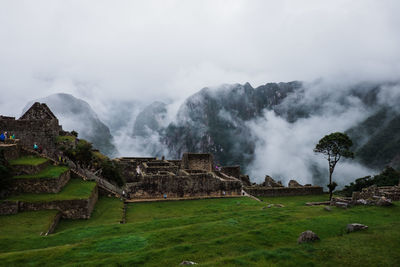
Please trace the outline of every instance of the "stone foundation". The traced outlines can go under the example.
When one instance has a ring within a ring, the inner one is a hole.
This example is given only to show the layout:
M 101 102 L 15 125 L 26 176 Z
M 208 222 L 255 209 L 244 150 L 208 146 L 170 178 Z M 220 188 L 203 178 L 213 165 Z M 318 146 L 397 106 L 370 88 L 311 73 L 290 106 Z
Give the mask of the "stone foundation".
M 245 187 L 244 190 L 248 193 L 255 196 L 271 197 L 280 196 L 291 196 L 308 195 L 312 195 L 323 194 L 323 188 L 318 186 L 306 186 L 302 187 L 290 187 L 292 188 L 286 187 Z
M 70 179 L 70 170 L 68 170 L 61 174 L 59 178 L 14 178 L 11 187 L 10 192 L 15 193 L 59 193 L 63 187 L 67 184 Z
M 45 202 L 31 202 L 19 201 L 18 210 L 20 212 L 26 211 L 49 210 L 60 210 L 62 218 L 75 219 L 89 219 L 96 203 L 98 198 L 98 191 L 96 186 L 93 191 L 91 195 L 88 199 L 64 200 L 60 200 Z
M 18 214 L 18 201 L 5 201 L 7 200 L 0 202 L 0 215 Z
M 13 173 L 15 176 L 29 174 L 36 174 L 40 172 L 50 165 L 50 162 L 48 161 L 45 162 L 37 165 L 12 165 Z
M 151 199 L 164 198 L 164 193 L 169 198 L 199 197 L 210 196 L 220 197 L 221 196 L 237 196 L 241 195 L 242 187 L 242 183 L 238 180 L 226 180 L 220 179 L 211 173 L 203 173 L 201 174 L 192 174 L 189 176 L 155 175 L 149 176 L 144 176 L 140 182 L 126 184 L 126 192 L 128 192 L 130 198 Z
M 367 188 L 363 188 L 361 192 L 353 192 L 352 196 L 352 200 L 355 201 L 362 199 L 366 200 L 371 199 L 375 197 L 384 197 L 393 201 L 400 200 L 400 186 L 388 186 L 378 187 L 374 185 Z

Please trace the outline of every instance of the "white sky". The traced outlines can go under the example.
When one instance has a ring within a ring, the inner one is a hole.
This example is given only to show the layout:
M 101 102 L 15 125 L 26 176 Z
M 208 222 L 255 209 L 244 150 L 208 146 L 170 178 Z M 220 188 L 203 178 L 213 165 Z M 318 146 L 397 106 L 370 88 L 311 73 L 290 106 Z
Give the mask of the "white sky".
M 41 0 L 30 1 L 1 0 L 0 12 L 0 115 L 19 115 L 24 105 L 30 100 L 61 92 L 71 93 L 87 101 L 96 107 L 108 100 L 139 100 L 147 102 L 169 98 L 175 100 L 184 98 L 204 87 L 224 83 L 249 82 L 254 86 L 270 82 L 297 80 L 312 80 L 322 77 L 356 80 L 375 80 L 398 79 L 400 71 L 400 1 L 371 0 L 293 1 L 191 1 L 187 0 L 177 1 L 121 1 L 71 1 Z

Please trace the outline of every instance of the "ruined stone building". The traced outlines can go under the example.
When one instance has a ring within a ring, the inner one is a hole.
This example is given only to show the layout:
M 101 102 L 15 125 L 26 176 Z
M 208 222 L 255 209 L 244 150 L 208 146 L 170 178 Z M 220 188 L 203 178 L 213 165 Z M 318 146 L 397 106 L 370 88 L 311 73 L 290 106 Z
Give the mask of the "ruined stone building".
M 165 198 L 204 197 L 239 196 L 242 192 L 242 183 L 238 178 L 215 169 L 212 154 L 190 153 L 185 153 L 181 160 L 159 160 L 155 158 L 119 158 L 117 161 L 123 171 L 123 175 L 128 181 L 125 187 L 128 198 L 150 199 Z
M 35 102 L 18 120 L 13 117 L 0 116 L 0 131 L 6 131 L 10 134 L 14 134 L 17 139 L 20 139 L 20 144 L 26 147 L 32 148 L 35 142 L 46 150 L 51 151 L 55 148 L 56 139 L 62 129 L 58 120 L 46 104 Z

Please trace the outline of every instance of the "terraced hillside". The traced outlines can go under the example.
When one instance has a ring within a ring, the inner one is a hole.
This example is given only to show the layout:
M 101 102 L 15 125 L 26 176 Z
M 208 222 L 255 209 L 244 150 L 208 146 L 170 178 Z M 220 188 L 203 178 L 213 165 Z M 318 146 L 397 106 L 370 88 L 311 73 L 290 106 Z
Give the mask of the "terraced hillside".
M 399 266 L 400 256 L 398 252 L 400 236 L 400 203 L 396 201 L 394 207 L 357 206 L 346 210 L 334 207 L 329 213 L 320 206 L 304 206 L 305 202 L 326 200 L 327 195 L 275 198 L 264 198 L 262 203 L 249 198 L 235 198 L 143 203 L 131 203 L 126 206 L 126 224 L 120 224 L 124 208 L 123 202 L 116 198 L 100 197 L 90 220 L 76 220 L 62 219 L 53 235 L 39 236 L 50 215 L 39 212 L 22 213 L 15 215 L 0 216 L 0 265 L 6 266 L 19 265 L 29 265 L 89 266 L 93 265 L 128 266 L 178 266 L 184 259 L 196 262 L 201 266 L 389 266 Z M 322 241 L 310 244 L 297 245 L 298 234 L 306 230 L 311 230 L 318 234 Z M 348 234 L 345 231 L 347 224 L 356 222 L 368 225 L 369 229 Z M 283 208 L 277 205 L 267 208 L 271 204 L 282 204 Z
M 8 187 L 11 195 L 0 203 L 0 214 L 14 214 L 34 211 L 51 210 L 57 211 L 57 221 L 60 217 L 77 219 L 82 218 L 90 218 L 93 209 L 98 197 L 97 186 L 95 182 L 89 182 L 78 179 L 71 179 L 71 174 L 70 169 L 38 154 L 20 154 L 8 162 L 12 171 L 13 176 Z

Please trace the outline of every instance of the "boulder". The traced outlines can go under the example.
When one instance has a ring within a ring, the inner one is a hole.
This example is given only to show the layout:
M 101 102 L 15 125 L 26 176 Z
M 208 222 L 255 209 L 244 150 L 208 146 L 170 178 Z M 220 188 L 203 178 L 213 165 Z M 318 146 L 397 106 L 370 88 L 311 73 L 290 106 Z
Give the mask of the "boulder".
M 368 226 L 362 224 L 356 223 L 351 223 L 353 224 L 348 224 L 347 227 L 347 231 L 348 233 L 356 231 L 365 230 L 363 229 L 368 229 Z
M 263 186 L 270 187 L 283 187 L 282 183 L 280 181 L 276 182 L 273 178 L 268 175 L 265 176 L 265 182 L 264 180 Z
M 290 188 L 299 187 L 304 187 L 295 180 L 290 180 L 288 184 L 289 189 Z
M 333 205 L 339 207 L 346 209 L 349 207 L 349 204 L 345 202 L 341 202 L 337 201 L 339 202 L 334 202 Z
M 391 200 L 384 197 L 381 197 L 376 203 L 377 206 L 392 206 L 393 204 Z
M 301 233 L 298 239 L 298 244 L 304 243 L 307 242 L 313 242 L 321 239 L 313 232 L 309 230 L 305 231 L 306 232 Z
M 369 203 L 364 199 L 358 199 L 356 202 L 356 204 L 361 205 L 366 205 Z
M 198 263 L 191 261 L 183 261 L 179 264 L 182 265 L 195 265 Z

